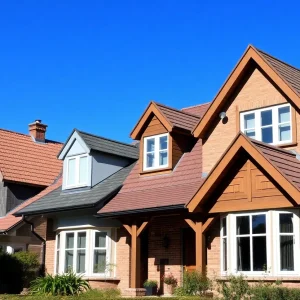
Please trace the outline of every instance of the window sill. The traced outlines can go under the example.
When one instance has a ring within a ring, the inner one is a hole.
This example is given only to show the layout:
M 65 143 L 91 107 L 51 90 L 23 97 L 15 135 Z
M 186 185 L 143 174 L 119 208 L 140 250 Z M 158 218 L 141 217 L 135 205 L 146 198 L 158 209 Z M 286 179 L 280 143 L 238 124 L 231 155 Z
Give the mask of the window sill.
M 89 281 L 120 281 L 121 279 L 116 277 L 112 277 L 98 276 L 83 276 L 82 278 Z
M 298 143 L 296 142 L 292 142 L 290 143 L 279 145 L 277 146 L 280 148 L 285 148 L 294 147 L 298 145 Z
M 272 282 L 275 281 L 292 282 L 290 281 L 300 282 L 300 275 L 286 275 L 270 276 L 267 274 L 263 274 L 259 276 L 250 276 L 244 275 L 244 279 L 248 281 L 259 281 L 263 279 L 263 281 L 268 281 Z M 224 275 L 224 276 L 217 277 L 217 280 L 224 281 L 228 281 L 230 276 L 229 275 L 227 276 Z M 240 276 L 238 275 L 237 275 L 235 276 Z
M 166 168 L 162 168 L 147 170 L 140 172 L 140 175 L 158 174 L 163 173 L 161 174 L 170 173 L 172 171 L 172 167 L 164 167 Z

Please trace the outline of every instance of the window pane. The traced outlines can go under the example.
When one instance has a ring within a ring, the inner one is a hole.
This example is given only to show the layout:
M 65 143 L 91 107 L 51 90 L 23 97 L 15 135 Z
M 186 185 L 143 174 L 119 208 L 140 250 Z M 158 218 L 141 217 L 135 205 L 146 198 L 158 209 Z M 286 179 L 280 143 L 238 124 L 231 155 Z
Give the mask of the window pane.
M 155 150 L 155 142 L 154 138 L 150 138 L 152 139 L 147 139 L 147 152 L 150 152 Z
M 271 127 L 268 127 L 260 129 L 262 130 L 262 142 L 269 143 L 273 143 L 273 128 Z
M 99 247 L 104 248 L 106 247 L 106 239 L 107 233 L 105 232 L 96 232 L 95 235 L 95 247 Z
M 79 183 L 87 183 L 88 167 L 88 157 L 81 157 L 79 163 Z
M 159 164 L 160 166 L 164 165 L 168 165 L 168 153 L 167 151 L 163 151 L 159 153 Z
M 223 229 L 222 233 L 223 231 L 223 236 L 227 236 L 227 231 L 226 222 L 226 218 L 223 218 L 222 221 L 222 231 Z
M 237 228 L 237 233 L 238 235 L 245 234 L 249 234 L 250 232 L 249 228 L 250 228 L 249 220 L 249 216 L 240 216 L 236 218 Z
M 60 249 L 60 234 L 58 234 L 57 237 L 57 249 Z
M 261 234 L 266 233 L 266 216 L 264 215 L 253 215 L 252 218 L 252 233 L 255 234 Z
M 76 272 L 79 273 L 84 273 L 85 271 L 85 256 L 86 258 L 85 250 L 78 250 L 77 253 L 77 261 Z
M 68 249 L 72 248 L 70 249 L 74 248 L 74 233 L 67 233 L 66 236 L 66 248 Z
M 77 244 L 77 248 L 85 248 L 86 246 L 86 232 L 78 232 Z
M 93 272 L 96 273 L 104 273 L 106 268 L 106 250 L 95 250 L 94 253 L 94 261 Z
M 264 236 L 255 236 L 257 237 L 253 237 L 253 271 L 266 271 L 267 269 L 267 254 L 266 237 Z
M 68 166 L 67 183 L 69 185 L 74 185 L 75 183 L 75 176 L 76 160 L 74 159 L 69 159 L 68 162 Z
M 291 129 L 290 125 L 279 125 L 279 140 L 282 141 L 287 141 L 291 139 Z
M 284 214 L 280 214 L 279 219 L 280 217 L 280 233 L 293 233 L 293 214 L 291 213 L 288 213 Z
M 223 238 L 223 271 L 227 271 L 227 238 Z
M 168 136 L 162 136 L 164 137 L 160 137 L 159 150 L 163 150 L 167 149 L 167 146 Z
M 60 253 L 61 252 L 57 251 L 56 260 L 56 273 L 60 272 L 59 271 L 59 257 Z
M 272 110 L 265 110 L 267 111 L 262 111 L 261 114 L 261 126 L 272 125 Z
M 245 115 L 244 116 L 244 129 L 251 129 L 255 128 L 255 114 L 253 113 Z
M 237 240 L 237 267 L 238 271 L 250 271 L 250 237 L 238 237 Z
M 249 137 L 255 139 L 255 130 L 246 130 L 244 133 Z
M 149 168 L 154 166 L 154 153 L 148 153 L 147 156 L 147 160 L 146 167 Z
M 281 262 L 280 267 L 281 265 L 281 271 L 293 271 L 294 269 L 294 257 L 293 240 L 293 236 L 280 236 L 280 258 Z
M 65 272 L 68 272 L 73 270 L 73 250 L 69 250 L 65 251 Z
M 288 122 L 290 122 L 290 108 L 288 105 L 287 107 L 283 107 L 279 108 L 278 112 L 279 114 L 279 123 Z

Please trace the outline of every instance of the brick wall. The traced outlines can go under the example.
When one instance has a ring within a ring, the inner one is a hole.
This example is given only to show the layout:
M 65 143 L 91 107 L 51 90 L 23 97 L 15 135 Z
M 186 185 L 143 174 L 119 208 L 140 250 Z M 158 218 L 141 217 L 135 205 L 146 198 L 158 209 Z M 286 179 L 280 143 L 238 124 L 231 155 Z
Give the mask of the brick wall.
M 229 100 L 230 106 L 225 110 L 229 121 L 224 125 L 220 120 L 214 129 L 212 127 L 212 132 L 206 141 L 204 141 L 203 148 L 203 172 L 209 172 L 219 159 L 233 140 L 239 129 L 237 125 L 239 123 L 237 119 L 238 115 L 237 111 L 241 112 L 242 111 L 259 108 L 263 107 L 287 102 L 287 100 L 259 70 L 256 68 L 252 74 L 237 94 Z M 300 141 L 300 116 L 298 111 L 297 116 L 297 129 L 298 141 Z M 300 153 L 300 145 L 298 145 L 298 150 Z
M 45 268 L 47 273 L 52 274 L 54 273 L 55 252 L 55 240 L 56 236 L 54 231 L 53 230 L 53 221 L 52 219 L 48 219 L 47 223 L 46 236 L 46 249 Z
M 214 223 L 206 234 L 208 242 L 207 243 L 207 275 L 212 279 L 216 277 L 216 276 L 220 276 L 220 225 L 219 221 Z

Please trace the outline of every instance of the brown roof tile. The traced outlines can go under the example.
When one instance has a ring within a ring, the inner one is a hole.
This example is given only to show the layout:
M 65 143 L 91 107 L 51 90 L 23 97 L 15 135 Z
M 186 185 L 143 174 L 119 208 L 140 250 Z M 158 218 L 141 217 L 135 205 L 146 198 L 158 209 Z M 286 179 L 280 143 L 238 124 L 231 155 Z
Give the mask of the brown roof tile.
M 51 185 L 35 196 L 25 201 L 7 214 L 6 216 L 0 218 L 0 232 L 7 231 L 22 221 L 22 217 L 15 217 L 13 214 L 18 211 L 29 205 L 58 188 L 62 184 L 62 180 L 61 178 L 55 182 Z
M 114 212 L 120 212 L 127 211 L 179 205 L 189 202 L 192 197 L 200 186 L 203 181 L 202 174 L 202 142 L 200 139 L 194 147 L 191 152 L 184 154 L 179 161 L 173 172 L 168 174 L 149 176 L 140 176 L 139 171 L 139 163 L 137 163 L 125 181 L 121 190 L 111 201 L 98 212 L 100 214 L 106 214 Z
M 195 106 L 187 107 L 182 109 L 183 112 L 190 113 L 198 116 L 201 117 L 204 115 L 211 103 L 212 102 L 207 102 L 209 103 L 200 104 Z
M 4 179 L 5 180 L 43 186 L 49 186 L 58 175 L 62 167 L 62 162 L 57 159 L 57 155 L 63 145 L 60 143 L 47 140 L 45 143 L 37 143 L 32 140 L 31 136 L 6 130 L 0 129 L 0 170 Z

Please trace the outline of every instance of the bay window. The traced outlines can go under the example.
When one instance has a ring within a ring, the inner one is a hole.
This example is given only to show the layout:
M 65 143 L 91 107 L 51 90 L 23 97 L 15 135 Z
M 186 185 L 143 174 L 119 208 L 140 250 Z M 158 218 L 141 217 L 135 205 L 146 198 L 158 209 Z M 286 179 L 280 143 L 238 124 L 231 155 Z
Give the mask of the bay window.
M 221 274 L 225 275 L 230 274 L 240 274 L 240 273 L 257 276 L 264 275 L 270 275 L 275 276 L 300 274 L 299 262 L 298 256 L 294 254 L 299 252 L 299 218 L 297 210 L 290 210 L 282 211 L 270 210 L 263 212 L 239 213 L 231 213 L 221 218 L 220 238 L 221 248 L 221 257 L 220 261 L 221 265 Z M 231 248 L 228 250 L 229 244 Z
M 66 183 L 66 187 L 70 188 L 75 187 L 86 186 L 88 183 L 88 156 L 86 155 L 80 155 L 82 156 L 68 157 L 66 160 L 66 177 L 65 175 Z
M 251 138 L 267 143 L 276 145 L 281 144 L 292 143 L 292 123 L 291 106 L 288 104 L 284 104 L 271 107 L 244 112 L 240 114 L 241 131 L 245 134 Z
M 70 271 L 89 276 L 99 276 L 108 277 L 113 276 L 113 268 L 108 269 L 108 265 L 113 265 L 114 262 L 110 259 L 114 257 L 111 252 L 114 251 L 112 235 L 113 229 L 87 229 L 85 230 L 62 231 L 56 235 L 56 258 L 55 267 L 56 273 L 66 273 Z
M 168 134 L 160 134 L 162 135 L 158 135 L 144 138 L 144 157 L 143 161 L 144 161 L 143 169 L 146 170 L 158 169 L 161 168 L 168 167 L 168 151 L 169 153 L 168 146 Z

